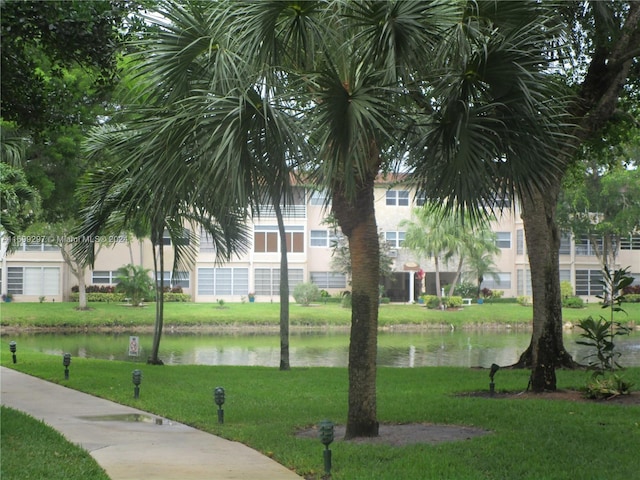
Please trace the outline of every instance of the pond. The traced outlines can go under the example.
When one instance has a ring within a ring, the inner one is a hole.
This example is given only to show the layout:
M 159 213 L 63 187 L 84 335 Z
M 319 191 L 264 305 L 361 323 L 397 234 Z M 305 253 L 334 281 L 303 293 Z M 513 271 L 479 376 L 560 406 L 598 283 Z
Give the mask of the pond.
M 514 363 L 529 344 L 531 336 L 530 332 L 460 331 L 440 331 L 426 330 L 412 333 L 380 332 L 378 343 L 378 366 L 405 368 L 429 366 L 489 367 L 493 363 L 508 365 Z M 160 349 L 160 358 L 167 364 L 234 365 L 278 367 L 279 363 L 279 337 L 277 332 L 235 332 L 212 333 L 164 333 Z M 152 335 L 132 334 L 139 337 L 139 357 L 128 356 L 130 333 L 106 334 L 65 334 L 34 333 L 30 334 L 3 335 L 3 341 L 16 340 L 20 357 L 25 358 L 30 350 L 59 356 L 68 352 L 74 357 L 80 357 L 145 362 L 152 345 Z M 292 367 L 347 367 L 349 336 L 347 330 L 314 330 L 294 331 L 290 337 L 290 361 Z M 621 353 L 620 363 L 625 366 L 640 366 L 640 332 L 635 331 L 630 336 L 616 338 L 616 345 Z M 564 335 L 565 346 L 574 359 L 582 363 L 589 350 L 575 343 L 579 338 L 576 331 Z

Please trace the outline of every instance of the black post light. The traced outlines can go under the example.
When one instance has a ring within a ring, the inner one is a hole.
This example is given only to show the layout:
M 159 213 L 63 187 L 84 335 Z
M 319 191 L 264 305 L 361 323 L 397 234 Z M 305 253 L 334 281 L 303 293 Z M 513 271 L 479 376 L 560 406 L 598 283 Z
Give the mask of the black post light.
M 14 364 L 18 363 L 17 362 L 17 358 L 16 353 L 17 345 L 15 341 L 11 341 L 9 345 L 10 351 L 12 354 L 12 359 Z
M 67 353 L 66 352 L 63 356 L 63 365 L 65 368 L 65 380 L 69 380 L 69 366 L 71 362 L 71 354 Z
M 224 421 L 224 410 L 221 408 L 225 401 L 225 389 L 219 386 L 214 389 L 214 400 L 218 408 L 218 423 L 223 425 Z
M 134 369 L 132 373 L 132 379 L 134 386 L 134 398 L 137 399 L 139 398 L 140 386 L 142 379 L 142 371 L 138 369 Z
M 331 456 L 331 451 L 328 446 L 333 442 L 334 438 L 334 423 L 329 420 L 322 420 L 319 425 L 319 437 L 321 441 L 325 446 L 325 449 L 323 453 L 324 458 L 324 462 L 325 474 L 330 475 L 331 473 L 332 461 Z
M 494 376 L 500 368 L 500 366 L 494 363 L 491 365 L 490 374 L 490 386 L 489 384 L 490 390 L 490 396 L 493 396 L 495 393 L 495 389 Z

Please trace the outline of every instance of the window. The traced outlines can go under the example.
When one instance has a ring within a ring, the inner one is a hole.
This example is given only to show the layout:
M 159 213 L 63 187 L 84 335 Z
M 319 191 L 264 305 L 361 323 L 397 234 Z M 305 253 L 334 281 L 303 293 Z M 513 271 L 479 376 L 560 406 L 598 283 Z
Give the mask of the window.
M 517 288 L 516 288 L 518 296 L 526 295 L 531 296 L 532 294 L 531 277 L 531 273 L 529 269 L 518 269 L 516 273 L 517 275 Z
M 279 238 L 277 226 L 256 226 L 254 233 L 254 252 L 261 253 L 274 252 L 279 252 Z M 287 252 L 299 253 L 304 251 L 304 227 L 300 226 L 285 226 L 285 233 Z
M 279 295 L 280 281 L 280 269 L 256 268 L 255 271 L 255 294 L 260 295 L 275 296 Z M 296 285 L 303 282 L 303 269 L 288 269 L 289 281 L 289 289 L 292 292 Z
M 216 251 L 212 236 L 201 227 L 199 241 L 199 251 L 205 253 L 215 253 Z
M 248 268 L 198 268 L 197 274 L 198 276 L 198 295 L 248 295 Z
M 310 281 L 318 286 L 318 288 L 324 289 L 329 288 L 346 288 L 346 275 L 342 273 L 332 272 L 310 272 Z
M 91 280 L 93 284 L 112 285 L 118 283 L 117 278 L 118 274 L 117 271 L 93 271 L 92 274 L 92 280 Z
M 60 251 L 59 247 L 51 244 L 45 243 L 40 241 L 28 242 L 23 241 L 17 248 L 18 251 L 36 251 L 40 252 L 45 251 Z
M 23 294 L 23 282 L 24 274 L 23 267 L 8 267 L 7 274 L 7 293 L 16 294 Z
M 59 267 L 8 267 L 8 279 L 7 292 L 13 294 L 36 295 L 40 296 L 47 295 L 58 295 L 60 292 L 60 271 Z
M 187 229 L 184 229 L 182 235 L 177 239 L 176 239 L 175 243 L 181 245 L 189 245 L 190 243 L 191 232 Z M 168 231 L 164 229 L 163 236 L 163 245 L 168 246 L 172 244 L 170 235 Z
M 576 280 L 575 291 L 576 295 L 589 296 L 602 295 L 603 291 L 603 284 L 602 286 L 603 276 L 601 270 L 576 270 Z
M 310 230 L 310 246 L 315 247 L 330 247 L 337 241 L 337 237 L 332 230 Z
M 571 234 L 568 232 L 561 232 L 560 237 L 560 241 L 559 254 L 562 255 L 570 255 L 571 253 Z
M 170 271 L 163 271 L 163 282 L 165 287 L 176 288 L 174 287 L 189 288 L 190 286 L 190 277 L 189 272 L 185 271 L 179 271 L 174 274 Z
M 426 193 L 424 192 L 418 192 L 415 197 L 415 200 L 416 206 L 424 206 L 426 202 Z
M 516 254 L 521 255 L 523 255 L 525 252 L 524 232 L 522 229 L 518 229 L 517 231 L 516 229 Z
M 402 231 L 391 231 L 385 233 L 385 239 L 387 243 L 390 248 L 401 248 L 404 244 L 406 232 Z
M 620 246 L 621 250 L 640 250 L 640 235 L 629 236 L 621 237 L 621 241 Z
M 560 282 L 566 281 L 571 282 L 571 270 L 567 269 L 560 269 L 559 272 L 559 278 Z
M 312 191 L 309 200 L 310 205 L 319 206 L 323 206 L 329 204 L 330 200 L 327 195 L 327 191 L 325 190 L 319 191 L 315 190 L 317 191 Z
M 575 243 L 575 252 L 576 256 L 596 256 L 596 246 L 592 242 L 587 235 L 583 235 L 579 238 L 576 238 Z M 603 242 L 601 238 L 597 240 L 597 245 L 601 250 Z
M 511 273 L 507 272 L 501 272 L 496 274 L 498 278 L 494 279 L 492 276 L 485 277 L 481 285 L 482 288 L 497 289 L 511 289 Z
M 497 247 L 504 249 L 508 249 L 511 248 L 511 233 L 509 232 L 496 232 L 496 243 Z
M 391 206 L 409 206 L 409 191 L 403 190 L 388 190 L 386 193 L 386 205 Z

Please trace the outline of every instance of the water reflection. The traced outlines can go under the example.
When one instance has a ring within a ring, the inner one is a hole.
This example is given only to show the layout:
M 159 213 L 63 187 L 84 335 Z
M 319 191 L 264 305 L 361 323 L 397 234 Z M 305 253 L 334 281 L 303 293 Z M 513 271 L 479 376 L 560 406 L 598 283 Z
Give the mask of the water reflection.
M 514 363 L 530 342 L 530 333 L 506 332 L 425 331 L 418 333 L 397 333 L 381 332 L 379 336 L 378 366 L 405 368 L 428 366 L 488 367 L 493 363 L 506 365 Z M 243 334 L 235 332 L 214 334 L 209 333 L 187 334 L 166 333 L 162 339 L 160 357 L 167 364 L 230 365 L 266 366 L 277 367 L 280 361 L 278 333 L 259 333 Z M 35 351 L 56 355 L 68 352 L 77 357 L 117 360 L 145 361 L 151 349 L 152 335 L 139 335 L 140 357 L 128 357 L 129 334 L 37 334 L 11 336 L 18 342 L 21 352 Z M 348 363 L 348 349 L 349 335 L 345 331 L 295 332 L 290 337 L 290 356 L 292 367 L 346 367 Z M 634 332 L 631 336 L 616 338 L 616 345 L 623 354 L 619 361 L 626 366 L 640 366 L 640 332 Z M 582 361 L 589 352 L 585 347 L 576 344 L 577 334 L 565 334 L 565 347 L 576 360 Z

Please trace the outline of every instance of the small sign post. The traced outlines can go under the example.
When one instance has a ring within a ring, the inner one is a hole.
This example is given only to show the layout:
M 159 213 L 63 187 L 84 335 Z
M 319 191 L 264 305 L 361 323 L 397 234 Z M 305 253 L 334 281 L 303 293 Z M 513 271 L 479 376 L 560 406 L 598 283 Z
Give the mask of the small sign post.
M 129 339 L 129 356 L 135 356 L 135 357 L 139 356 L 139 337 L 137 336 L 130 336 Z

